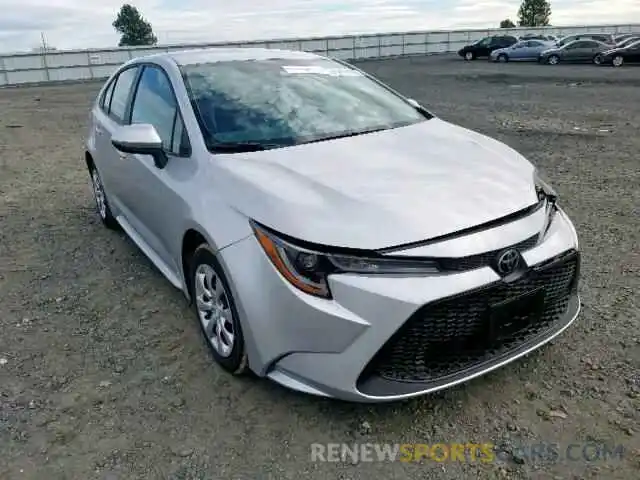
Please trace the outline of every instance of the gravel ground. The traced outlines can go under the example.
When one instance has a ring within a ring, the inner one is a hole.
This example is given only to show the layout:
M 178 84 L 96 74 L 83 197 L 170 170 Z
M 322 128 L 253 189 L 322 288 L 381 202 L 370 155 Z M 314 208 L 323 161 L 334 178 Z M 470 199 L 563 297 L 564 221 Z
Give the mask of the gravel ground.
M 499 371 L 443 393 L 401 403 L 372 406 L 355 405 L 296 394 L 258 378 L 232 379 L 213 364 L 185 301 L 125 236 L 105 230 L 95 216 L 83 159 L 82 140 L 87 109 L 98 88 L 96 84 L 0 89 L 0 430 L 0 478 L 77 479 L 219 479 L 281 479 L 536 478 L 637 478 L 640 465 L 640 316 L 638 307 L 640 214 L 640 68 L 598 68 L 591 66 L 494 65 L 483 61 L 469 63 L 447 56 L 363 62 L 359 65 L 428 106 L 439 116 L 498 138 L 524 153 L 551 178 L 578 230 L 584 255 L 581 294 L 585 304 L 579 321 L 551 345 Z M 491 465 L 477 462 L 369 463 L 311 463 L 310 444 L 314 442 L 453 442 L 496 443 L 503 454 Z M 585 459 L 576 447 L 570 459 L 565 455 L 568 445 L 600 442 L 624 448 L 621 458 L 606 458 L 592 448 Z M 558 459 L 533 457 L 527 448 L 539 443 L 560 445 Z

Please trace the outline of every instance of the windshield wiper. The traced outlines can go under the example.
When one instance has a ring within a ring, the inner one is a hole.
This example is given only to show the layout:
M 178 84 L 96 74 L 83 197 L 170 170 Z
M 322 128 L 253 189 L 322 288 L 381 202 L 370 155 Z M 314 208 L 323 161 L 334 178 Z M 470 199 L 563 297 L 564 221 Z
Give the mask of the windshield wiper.
M 281 144 L 264 143 L 249 141 L 241 141 L 239 142 L 215 142 L 210 145 L 210 150 L 215 151 L 229 153 L 236 153 L 260 151 L 286 146 Z
M 351 132 L 347 132 L 343 133 L 315 139 L 303 143 L 313 143 L 331 140 L 367 134 L 381 131 L 388 130 L 390 127 L 380 127 L 378 128 L 374 128 L 366 130 L 357 131 Z

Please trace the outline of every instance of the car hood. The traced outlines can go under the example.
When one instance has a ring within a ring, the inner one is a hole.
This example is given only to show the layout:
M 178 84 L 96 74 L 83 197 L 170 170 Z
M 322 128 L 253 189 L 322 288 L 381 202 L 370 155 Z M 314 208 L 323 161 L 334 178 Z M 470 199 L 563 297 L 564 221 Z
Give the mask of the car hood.
M 537 200 L 533 180 L 534 167 L 518 153 L 500 142 L 439 119 L 434 118 L 415 125 L 363 135 L 259 152 L 212 155 L 212 182 L 231 206 L 248 217 L 291 237 L 323 245 L 367 249 L 379 249 L 434 238 L 478 225 L 513 213 L 535 204 Z

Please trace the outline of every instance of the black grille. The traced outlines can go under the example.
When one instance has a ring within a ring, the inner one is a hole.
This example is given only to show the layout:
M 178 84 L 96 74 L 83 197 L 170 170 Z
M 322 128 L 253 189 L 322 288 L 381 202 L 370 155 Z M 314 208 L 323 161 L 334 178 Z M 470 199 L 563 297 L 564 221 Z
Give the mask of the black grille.
M 362 374 L 360 382 L 372 377 L 393 381 L 429 383 L 468 370 L 514 350 L 553 327 L 563 316 L 567 310 L 572 293 L 576 289 L 580 261 L 578 252 L 571 252 L 544 265 L 534 268 L 525 276 L 511 283 L 499 282 L 479 290 L 426 305 L 416 312 L 383 347 L 373 359 Z M 529 294 L 544 294 L 543 300 L 536 303 L 539 307 L 516 313 L 521 323 L 507 327 L 508 323 L 501 325 L 490 322 L 490 306 L 518 298 Z
M 491 265 L 498 255 L 498 253 L 506 249 L 506 248 L 498 250 L 492 251 L 465 257 L 453 258 L 438 258 L 437 260 L 441 270 L 448 271 L 467 271 Z M 538 242 L 539 235 L 537 234 L 508 248 L 513 248 L 521 252 L 528 250 L 534 247 Z

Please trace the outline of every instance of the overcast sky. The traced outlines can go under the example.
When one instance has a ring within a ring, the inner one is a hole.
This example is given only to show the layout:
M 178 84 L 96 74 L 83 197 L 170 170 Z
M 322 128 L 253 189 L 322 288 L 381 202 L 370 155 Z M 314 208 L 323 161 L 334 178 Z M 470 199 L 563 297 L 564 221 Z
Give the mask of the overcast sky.
M 160 43 L 172 43 L 322 35 L 361 32 L 493 27 L 506 17 L 515 19 L 519 0 L 228 0 L 138 0 L 132 2 L 152 24 Z M 110 26 L 123 0 L 0 0 L 0 51 L 28 50 L 39 45 L 42 31 L 50 45 L 61 49 L 72 48 L 117 46 L 118 36 Z M 552 0 L 552 23 L 556 25 L 569 25 L 585 23 L 640 23 L 640 0 Z

